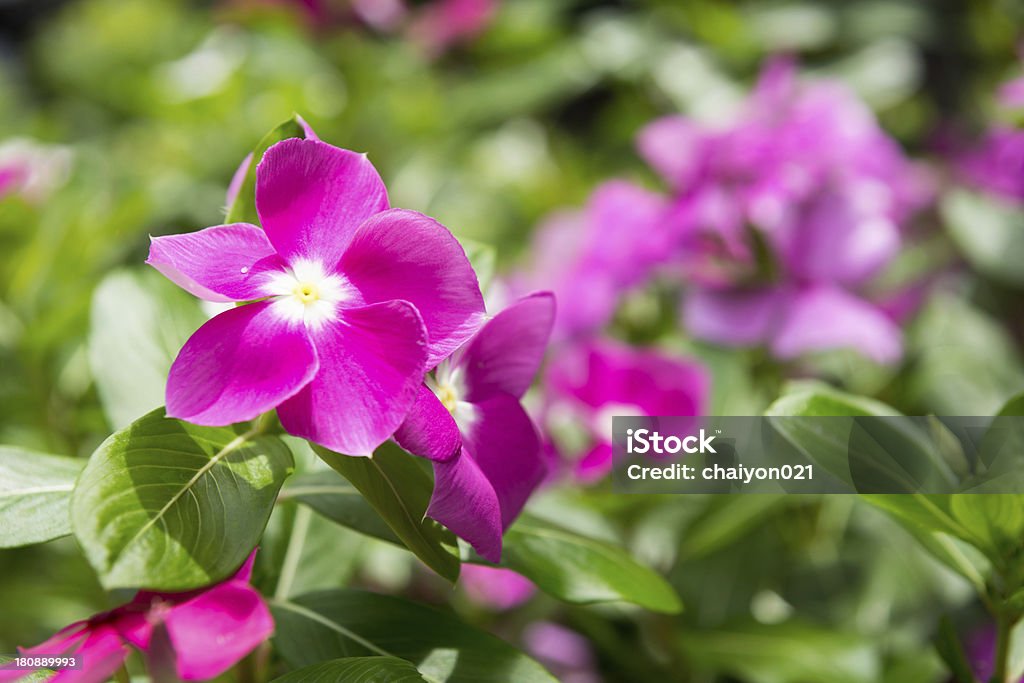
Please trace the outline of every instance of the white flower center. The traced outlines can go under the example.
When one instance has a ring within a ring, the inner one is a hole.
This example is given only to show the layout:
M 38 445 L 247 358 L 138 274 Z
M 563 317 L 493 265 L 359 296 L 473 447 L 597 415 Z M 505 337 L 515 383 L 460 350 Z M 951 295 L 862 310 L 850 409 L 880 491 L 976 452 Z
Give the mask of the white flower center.
M 473 404 L 465 400 L 466 389 L 461 368 L 452 366 L 451 362 L 446 360 L 439 364 L 435 371 L 434 377 L 427 376 L 425 381 L 427 385 L 452 416 L 461 431 L 465 432 L 471 428 L 477 419 L 477 409 Z
M 338 304 L 353 299 L 357 293 L 354 287 L 341 275 L 328 273 L 319 262 L 302 260 L 296 261 L 290 270 L 274 273 L 269 278 L 265 290 L 273 300 L 275 308 L 283 315 L 294 320 L 301 320 L 308 325 L 316 327 L 336 318 Z

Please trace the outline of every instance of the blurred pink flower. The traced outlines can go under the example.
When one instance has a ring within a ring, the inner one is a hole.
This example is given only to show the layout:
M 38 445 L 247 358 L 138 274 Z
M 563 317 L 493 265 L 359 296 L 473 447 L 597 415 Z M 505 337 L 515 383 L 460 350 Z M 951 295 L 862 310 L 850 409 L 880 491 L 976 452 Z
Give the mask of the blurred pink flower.
M 609 322 L 623 293 L 646 282 L 655 266 L 665 259 L 670 236 L 664 229 L 668 201 L 660 195 L 625 181 L 612 180 L 595 189 L 584 211 L 555 213 L 541 226 L 532 245 L 530 270 L 513 278 L 512 287 L 520 289 L 540 287 L 553 289 L 559 301 L 559 314 L 555 324 L 555 336 L 560 339 L 594 333 Z
M 66 181 L 69 174 L 71 162 L 71 153 L 68 148 L 56 145 L 47 145 L 23 138 L 14 138 L 0 143 L 0 199 L 9 195 L 17 195 L 29 202 L 39 203 L 47 198 Z
M 598 683 L 601 679 L 596 669 L 595 657 L 589 641 L 578 633 L 556 623 L 543 621 L 531 624 L 524 631 L 522 637 L 526 651 L 543 663 L 553 672 L 562 683 Z
M 574 460 L 574 474 L 584 482 L 601 478 L 610 471 L 612 462 L 612 416 L 702 416 L 708 408 L 711 377 L 705 367 L 696 361 L 676 358 L 655 349 L 634 349 L 608 340 L 565 347 L 552 361 L 546 376 L 547 400 L 544 413 L 544 422 L 547 433 L 557 444 L 559 431 L 565 427 L 584 427 L 585 444 L 581 450 L 562 454 Z
M 395 435 L 396 442 L 410 452 L 433 460 L 435 487 L 427 514 L 467 540 L 482 557 L 497 564 L 501 557 L 502 536 L 547 473 L 536 428 L 519 402 L 533 381 L 543 359 L 555 312 L 554 298 L 548 291 L 524 297 L 489 319 L 466 345 L 437 367 L 435 374 L 420 386 L 414 403 Z
M 496 610 L 505 610 L 513 608 L 527 601 L 536 591 L 532 582 L 516 572 L 508 569 L 470 564 L 463 564 L 460 574 L 459 583 L 473 602 Z
M 457 44 L 467 41 L 482 32 L 491 22 L 498 8 L 498 0 L 434 0 L 419 11 L 415 16 L 409 28 L 410 38 L 421 47 L 428 56 L 438 56 Z
M 20 650 L 21 656 L 50 656 L 77 655 L 82 663 L 81 669 L 63 669 L 47 680 L 59 683 L 99 683 L 108 679 L 125 662 L 131 645 L 146 654 L 153 669 L 174 662 L 174 675 L 183 680 L 204 680 L 213 678 L 223 673 L 270 636 L 274 627 L 271 615 L 259 593 L 249 585 L 255 555 L 254 551 L 231 579 L 208 588 L 180 593 L 162 593 L 141 591 L 128 603 L 113 610 L 67 626 L 48 640 L 34 647 Z M 0 664 L 0 682 L 15 681 L 32 672 L 8 669 Z
M 840 84 L 832 82 L 799 83 L 792 62 L 778 59 L 767 66 L 753 94 L 735 120 L 714 128 L 676 115 L 655 121 L 642 131 L 637 142 L 641 153 L 672 187 L 674 207 L 666 228 L 672 233 L 682 279 L 689 285 L 684 301 L 684 325 L 695 337 L 730 345 L 767 345 L 778 358 L 789 358 L 811 351 L 851 347 L 880 362 L 893 362 L 901 356 L 900 328 L 863 295 L 863 286 L 893 259 L 901 244 L 901 225 L 930 200 L 930 189 L 924 176 L 906 159 L 897 144 L 881 130 L 871 112 Z
M 973 148 L 963 153 L 958 161 L 958 168 L 964 180 L 970 185 L 1008 199 L 1018 202 L 1024 201 L 1024 130 L 1005 127 L 996 127 L 987 133 L 983 139 Z
M 256 203 L 262 227 L 241 223 L 211 227 L 194 233 L 153 238 L 148 263 L 189 292 L 208 301 L 245 303 L 214 316 L 189 339 L 171 367 L 167 388 L 167 415 L 199 424 L 224 425 L 249 420 L 275 407 L 286 431 L 348 455 L 368 455 L 400 426 L 415 399 L 425 373 L 475 333 L 483 316 L 483 302 L 474 272 L 459 242 L 435 220 L 410 210 L 389 209 L 385 186 L 367 157 L 312 139 L 289 139 L 271 146 L 257 168 Z

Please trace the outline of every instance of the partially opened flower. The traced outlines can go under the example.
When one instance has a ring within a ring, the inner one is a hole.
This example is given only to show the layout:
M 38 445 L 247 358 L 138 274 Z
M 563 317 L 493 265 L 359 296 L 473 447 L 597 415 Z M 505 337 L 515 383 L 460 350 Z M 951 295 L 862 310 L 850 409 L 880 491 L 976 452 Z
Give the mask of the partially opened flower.
M 435 489 L 427 514 L 469 542 L 481 556 L 496 563 L 500 559 L 503 531 L 512 523 L 546 473 L 536 429 L 519 402 L 541 365 L 553 322 L 555 303 L 551 293 L 537 293 L 519 300 L 487 321 L 469 343 L 436 368 L 434 376 L 421 386 L 409 416 L 394 435 L 404 449 L 433 460 Z
M 555 358 L 546 374 L 547 402 L 544 423 L 558 450 L 571 461 L 574 474 L 583 481 L 593 481 L 607 474 L 612 466 L 612 417 L 617 416 L 702 416 L 707 409 L 710 389 L 710 375 L 703 365 L 693 360 L 676 358 L 655 349 L 635 349 L 607 340 L 564 348 Z
M 458 241 L 434 219 L 412 211 L 389 208 L 384 183 L 365 156 L 314 140 L 288 139 L 270 147 L 257 168 L 256 205 L 263 228 L 243 223 L 212 227 L 193 233 L 154 238 L 147 262 L 194 295 L 209 301 L 246 303 L 211 318 L 187 341 L 170 369 L 166 395 L 168 416 L 200 424 L 218 426 L 249 420 L 276 407 L 285 430 L 345 454 L 368 455 L 398 428 L 415 399 L 424 373 L 468 339 L 480 325 L 484 306 L 474 271 Z
M 99 683 L 108 679 L 124 662 L 133 646 L 150 658 L 151 668 L 164 666 L 173 661 L 173 674 L 183 680 L 204 680 L 216 677 L 227 670 L 269 637 L 274 627 L 271 615 L 260 594 L 249 584 L 255 551 L 231 579 L 208 588 L 181 593 L 162 593 L 141 591 L 127 604 L 68 626 L 40 645 L 19 650 L 22 656 L 58 656 L 77 655 L 81 661 L 81 668 L 62 670 L 48 680 L 60 683 Z M 0 682 L 15 681 L 31 673 L 27 671 L 11 669 L 0 665 Z

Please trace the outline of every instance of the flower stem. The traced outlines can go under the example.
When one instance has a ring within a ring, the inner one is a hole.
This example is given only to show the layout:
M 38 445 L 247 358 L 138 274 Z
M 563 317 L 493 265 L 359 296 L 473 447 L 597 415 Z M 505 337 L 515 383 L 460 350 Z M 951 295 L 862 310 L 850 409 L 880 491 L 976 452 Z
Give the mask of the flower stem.
M 277 600 L 286 600 L 290 592 L 296 576 L 301 558 L 302 551 L 308 532 L 312 517 L 312 511 L 304 505 L 297 505 L 292 528 L 274 595 Z
M 1013 620 L 1009 618 L 1004 609 L 997 616 L 996 650 L 994 658 L 993 672 L 989 683 L 1007 683 L 1008 671 L 1010 633 L 1014 625 Z

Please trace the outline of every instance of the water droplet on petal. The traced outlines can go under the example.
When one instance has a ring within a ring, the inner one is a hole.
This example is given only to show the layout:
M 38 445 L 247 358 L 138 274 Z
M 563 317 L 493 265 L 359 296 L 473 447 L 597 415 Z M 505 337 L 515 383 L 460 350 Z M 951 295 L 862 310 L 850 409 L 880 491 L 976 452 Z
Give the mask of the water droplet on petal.
M 244 274 L 248 273 L 249 269 L 248 267 L 242 267 L 240 270 L 241 273 Z

